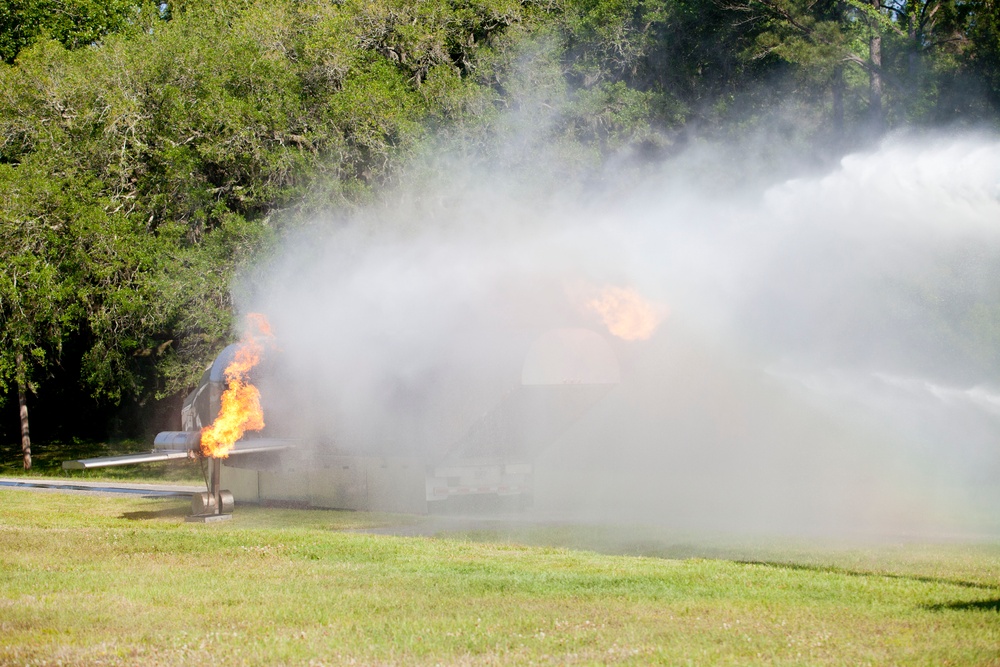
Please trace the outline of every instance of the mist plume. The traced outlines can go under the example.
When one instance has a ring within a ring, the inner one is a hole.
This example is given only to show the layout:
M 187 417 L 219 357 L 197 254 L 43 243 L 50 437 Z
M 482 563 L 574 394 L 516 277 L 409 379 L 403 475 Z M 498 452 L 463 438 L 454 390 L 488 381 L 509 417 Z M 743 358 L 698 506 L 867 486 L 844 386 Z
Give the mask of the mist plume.
M 534 454 L 537 515 L 616 522 L 645 522 L 696 530 L 893 534 L 997 531 L 1000 468 L 1000 337 L 1000 141 L 991 135 L 898 136 L 790 180 L 786 169 L 732 160 L 725 146 L 695 145 L 658 165 L 623 169 L 615 161 L 579 180 L 562 178 L 558 158 L 490 165 L 445 151 L 414 161 L 413 173 L 379 203 L 354 215 L 318 222 L 288 241 L 243 306 L 268 313 L 283 344 L 285 372 L 306 397 L 292 407 L 298 431 L 328 448 L 423 456 L 454 440 L 519 380 L 525 351 L 546 330 L 568 326 L 591 329 L 609 339 L 621 366 L 621 382 L 586 415 Z M 637 336 L 619 335 L 595 300 L 632 301 L 642 294 Z

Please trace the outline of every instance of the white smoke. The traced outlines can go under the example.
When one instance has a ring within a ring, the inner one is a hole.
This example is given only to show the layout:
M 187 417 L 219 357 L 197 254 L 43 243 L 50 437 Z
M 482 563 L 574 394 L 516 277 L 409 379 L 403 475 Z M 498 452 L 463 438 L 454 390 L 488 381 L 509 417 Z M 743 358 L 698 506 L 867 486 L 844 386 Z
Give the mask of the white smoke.
M 305 433 L 346 451 L 388 451 L 426 456 L 453 441 L 519 380 L 524 352 L 546 329 L 588 327 L 609 338 L 622 364 L 622 384 L 546 447 L 535 452 L 537 512 L 718 529 L 900 532 L 997 529 L 986 517 L 1000 508 L 1000 495 L 983 471 L 1000 472 L 1000 398 L 993 391 L 1000 362 L 1000 141 L 990 136 L 893 137 L 869 152 L 849 155 L 828 172 L 775 182 L 750 157 L 732 165 L 725 147 L 699 147 L 646 170 L 557 182 L 552 160 L 519 161 L 516 169 L 438 155 L 416 162 L 413 178 L 358 216 L 319 222 L 289 241 L 245 307 L 268 313 L 285 352 L 288 374 L 301 392 L 294 419 Z M 631 287 L 671 312 L 650 340 L 616 341 L 580 297 L 607 285 Z M 939 404 L 930 416 L 923 406 L 931 397 Z M 970 422 L 963 405 L 979 411 Z

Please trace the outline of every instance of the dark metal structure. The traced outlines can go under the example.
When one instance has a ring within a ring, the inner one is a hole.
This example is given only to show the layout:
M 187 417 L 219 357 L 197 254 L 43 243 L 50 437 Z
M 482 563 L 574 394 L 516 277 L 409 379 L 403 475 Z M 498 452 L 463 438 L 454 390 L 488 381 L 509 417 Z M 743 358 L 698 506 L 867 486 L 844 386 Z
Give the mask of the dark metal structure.
M 181 413 L 182 430 L 158 433 L 151 453 L 64 462 L 65 469 L 82 469 L 189 458 L 207 461 L 206 491 L 193 495 L 191 521 L 218 521 L 231 515 L 235 500 L 289 502 L 318 507 L 422 513 L 458 507 L 473 511 L 494 506 L 510 509 L 531 504 L 534 458 L 620 382 L 617 357 L 603 336 L 586 329 L 553 329 L 538 337 L 525 355 L 519 383 L 504 393 L 479 419 L 473 419 L 458 438 L 440 442 L 432 449 L 373 449 L 362 444 L 335 440 L 332 445 L 287 438 L 248 437 L 236 443 L 226 459 L 204 457 L 200 448 L 201 429 L 211 423 L 218 414 L 226 385 L 224 371 L 233 359 L 237 346 L 226 347 L 202 376 L 198 386 L 185 398 Z M 303 407 L 293 405 L 292 420 Z M 286 435 L 279 419 L 276 429 Z

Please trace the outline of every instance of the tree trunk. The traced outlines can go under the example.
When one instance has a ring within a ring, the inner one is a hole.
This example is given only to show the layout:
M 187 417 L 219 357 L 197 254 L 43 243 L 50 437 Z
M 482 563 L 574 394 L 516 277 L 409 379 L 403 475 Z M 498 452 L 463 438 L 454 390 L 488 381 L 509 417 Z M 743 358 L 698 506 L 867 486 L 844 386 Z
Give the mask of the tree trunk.
M 23 353 L 17 353 L 16 358 L 17 370 L 16 370 L 18 398 L 19 404 L 22 441 L 23 464 L 26 471 L 31 469 L 31 454 L 28 411 L 26 401 L 26 377 L 27 375 L 24 363 Z
M 882 62 L 881 53 L 881 27 L 873 18 L 871 22 L 870 45 L 870 63 L 871 67 L 869 75 L 870 83 L 870 113 L 872 129 L 879 134 L 883 128 L 883 116 L 882 101 L 883 89 L 881 73 Z M 881 12 L 882 4 L 881 0 L 871 0 L 871 4 L 876 12 Z
M 920 87 L 921 67 L 922 35 L 918 28 L 918 9 L 916 1 L 907 2 L 907 34 L 908 40 L 907 71 L 909 99 L 914 102 Z
M 843 140 L 844 126 L 844 107 L 843 103 L 845 87 L 843 72 L 843 67 L 838 65 L 834 68 L 832 84 L 831 86 L 832 92 L 832 115 L 833 135 L 835 140 L 838 144 Z

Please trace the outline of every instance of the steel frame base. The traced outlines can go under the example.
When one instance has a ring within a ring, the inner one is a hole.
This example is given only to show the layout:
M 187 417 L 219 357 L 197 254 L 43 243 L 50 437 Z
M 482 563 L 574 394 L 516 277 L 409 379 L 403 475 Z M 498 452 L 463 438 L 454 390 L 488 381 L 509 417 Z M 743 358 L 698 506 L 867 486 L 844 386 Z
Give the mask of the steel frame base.
M 203 514 L 201 515 L 190 515 L 184 518 L 186 522 L 212 523 L 224 521 L 232 519 L 233 514 Z

